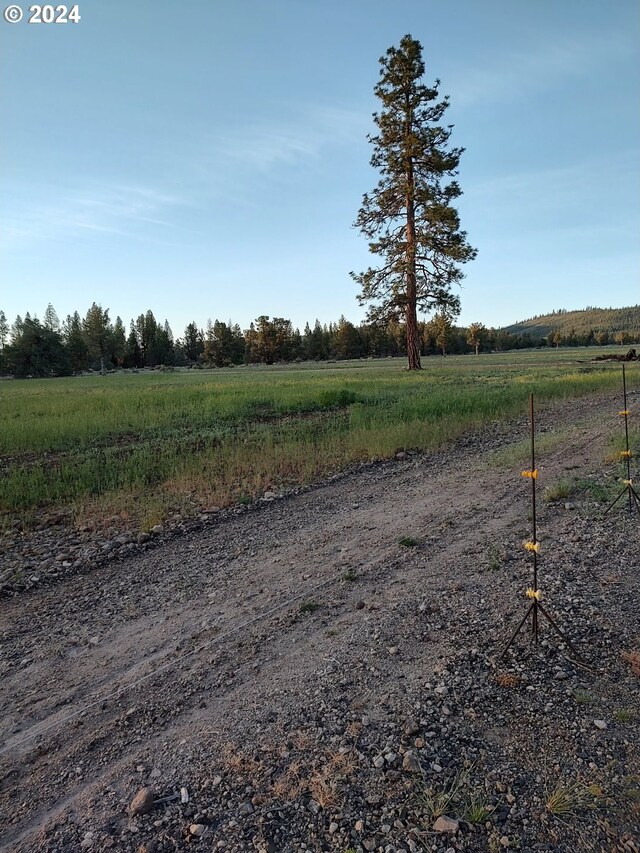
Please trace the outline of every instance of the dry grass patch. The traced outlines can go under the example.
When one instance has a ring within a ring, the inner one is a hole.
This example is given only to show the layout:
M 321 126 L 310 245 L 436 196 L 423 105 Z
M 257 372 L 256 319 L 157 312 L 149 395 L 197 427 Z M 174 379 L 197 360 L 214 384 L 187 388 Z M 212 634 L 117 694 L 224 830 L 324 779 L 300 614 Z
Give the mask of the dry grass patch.
M 246 776 L 254 775 L 260 772 L 264 765 L 251 756 L 248 756 L 240 752 L 231 744 L 227 744 L 222 750 L 222 768 L 234 774 Z
M 275 799 L 285 802 L 289 802 L 305 795 L 309 796 L 324 809 L 337 807 L 342 801 L 344 791 L 357 767 L 357 760 L 353 753 L 329 753 L 325 752 L 318 756 L 310 756 L 308 760 L 303 760 L 299 757 L 292 761 L 271 784 L 271 793 Z
M 636 650 L 630 650 L 621 652 L 622 658 L 629 664 L 632 674 L 637 677 L 640 677 L 640 651 Z
M 498 686 L 504 688 L 514 688 L 520 685 L 522 680 L 520 676 L 512 673 L 500 673 L 495 676 L 495 681 Z
M 358 721 L 351 721 L 347 726 L 345 730 L 345 734 L 349 737 L 355 739 L 358 737 L 363 727 L 362 723 Z
M 545 808 L 553 815 L 557 817 L 563 817 L 574 816 L 578 811 L 597 808 L 599 802 L 605 794 L 599 785 L 579 780 L 570 782 L 558 781 L 553 788 L 545 791 Z
M 290 736 L 290 741 L 298 751 L 304 751 L 312 748 L 315 741 L 311 735 L 303 730 L 299 729 Z

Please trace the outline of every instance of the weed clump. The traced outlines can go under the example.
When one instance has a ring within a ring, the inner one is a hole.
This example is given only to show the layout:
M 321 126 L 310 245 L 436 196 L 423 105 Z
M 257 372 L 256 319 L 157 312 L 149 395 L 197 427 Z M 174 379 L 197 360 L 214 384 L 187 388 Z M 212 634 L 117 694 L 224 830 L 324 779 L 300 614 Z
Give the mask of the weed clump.
M 488 569 L 493 572 L 497 571 L 502 567 L 503 558 L 500 550 L 494 547 L 490 550 L 488 560 Z
M 429 822 L 429 830 L 432 823 L 440 817 L 461 817 L 471 823 L 483 823 L 490 814 L 491 807 L 486 805 L 486 796 L 484 788 L 475 786 L 471 783 L 470 775 L 472 768 L 464 767 L 452 776 L 437 784 L 425 787 L 419 795 L 419 802 Z
M 561 480 L 556 483 L 546 487 L 543 494 L 544 500 L 549 503 L 565 500 L 570 497 L 573 490 L 573 484 L 567 480 Z
M 582 689 L 576 689 L 573 694 L 575 699 L 576 703 L 583 705 L 587 705 L 593 703 L 593 698 L 591 694 L 586 690 Z
M 557 817 L 573 816 L 580 810 L 597 808 L 599 798 L 603 795 L 599 785 L 591 784 L 578 780 L 574 782 L 559 782 L 549 791 L 545 792 L 545 808 L 553 815 Z
M 614 710 L 613 715 L 614 719 L 618 722 L 624 723 L 632 721 L 635 717 L 635 714 L 633 710 L 624 708 Z

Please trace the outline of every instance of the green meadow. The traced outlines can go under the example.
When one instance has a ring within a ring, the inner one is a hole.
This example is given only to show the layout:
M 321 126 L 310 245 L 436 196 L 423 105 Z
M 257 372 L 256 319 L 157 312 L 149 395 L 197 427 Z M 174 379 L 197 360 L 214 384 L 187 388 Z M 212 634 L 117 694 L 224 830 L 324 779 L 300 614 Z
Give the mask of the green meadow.
M 539 401 L 577 396 L 620 386 L 620 366 L 589 362 L 602 349 L 542 350 L 425 359 L 423 372 L 407 373 L 402 359 L 202 370 L 155 371 L 0 383 L 0 513 L 6 518 L 19 514 L 25 517 L 43 507 L 72 507 L 78 518 L 121 514 L 145 529 L 173 513 L 196 512 L 255 499 L 266 490 L 308 483 L 357 461 L 391 456 L 400 449 L 433 449 L 469 430 L 525 411 L 531 390 Z M 638 367 L 629 365 L 630 381 L 637 382 Z

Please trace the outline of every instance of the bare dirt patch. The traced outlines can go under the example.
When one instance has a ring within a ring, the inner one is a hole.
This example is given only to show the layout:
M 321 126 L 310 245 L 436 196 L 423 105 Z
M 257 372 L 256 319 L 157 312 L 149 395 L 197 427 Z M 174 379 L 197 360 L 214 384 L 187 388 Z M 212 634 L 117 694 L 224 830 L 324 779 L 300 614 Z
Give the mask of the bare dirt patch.
M 566 501 L 541 505 L 541 584 L 546 602 L 589 665 L 578 665 L 543 624 L 543 644 L 535 650 L 523 644 L 502 663 L 498 657 L 525 608 L 531 566 L 520 544 L 529 534 L 527 485 L 520 481 L 517 453 L 508 465 L 508 448 L 527 438 L 526 417 L 466 438 L 449 450 L 370 465 L 250 511 L 230 512 L 124 555 L 104 554 L 94 566 L 69 561 L 46 582 L 0 600 L 2 653 L 0 660 L 0 851 L 165 851 L 195 849 L 235 851 L 457 850 L 635 850 L 638 803 L 637 673 L 632 663 L 640 652 L 638 557 L 640 524 L 622 507 L 602 518 L 602 507 L 581 484 Z M 610 435 L 619 428 L 615 395 L 602 395 L 552 406 L 539 413 L 541 486 L 571 476 L 615 487 L 616 465 L 604 465 Z M 151 786 L 157 802 L 150 814 L 131 816 L 127 809 L 138 789 Z

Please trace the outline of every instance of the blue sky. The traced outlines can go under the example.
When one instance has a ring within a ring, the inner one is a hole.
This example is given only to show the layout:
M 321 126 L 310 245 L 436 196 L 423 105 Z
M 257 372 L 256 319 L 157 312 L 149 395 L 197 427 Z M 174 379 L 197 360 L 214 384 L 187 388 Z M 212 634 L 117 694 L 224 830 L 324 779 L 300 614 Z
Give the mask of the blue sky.
M 640 15 L 637 0 L 451 0 L 447 3 L 424 0 L 188 0 L 184 2 L 81 0 L 78 25 L 27 25 L 26 19 L 13 25 L 0 20 L 1 240 L 0 306 L 10 321 L 28 311 L 41 315 L 51 301 L 61 318 L 96 301 L 126 322 L 151 307 L 158 320 L 168 319 L 177 337 L 191 319 L 204 326 L 208 318 L 231 319 L 244 327 L 259 314 L 289 317 L 296 325 L 365 316 L 349 273 L 370 265 L 366 241 L 352 226 L 363 196 L 377 181 L 365 135 L 371 131 L 380 56 L 407 32 L 423 43 L 427 83 L 438 77 L 451 102 L 446 121 L 455 125 L 452 144 L 462 146 L 460 215 L 479 257 L 465 268 L 460 322 L 502 325 L 555 309 L 640 303 L 640 109 Z

